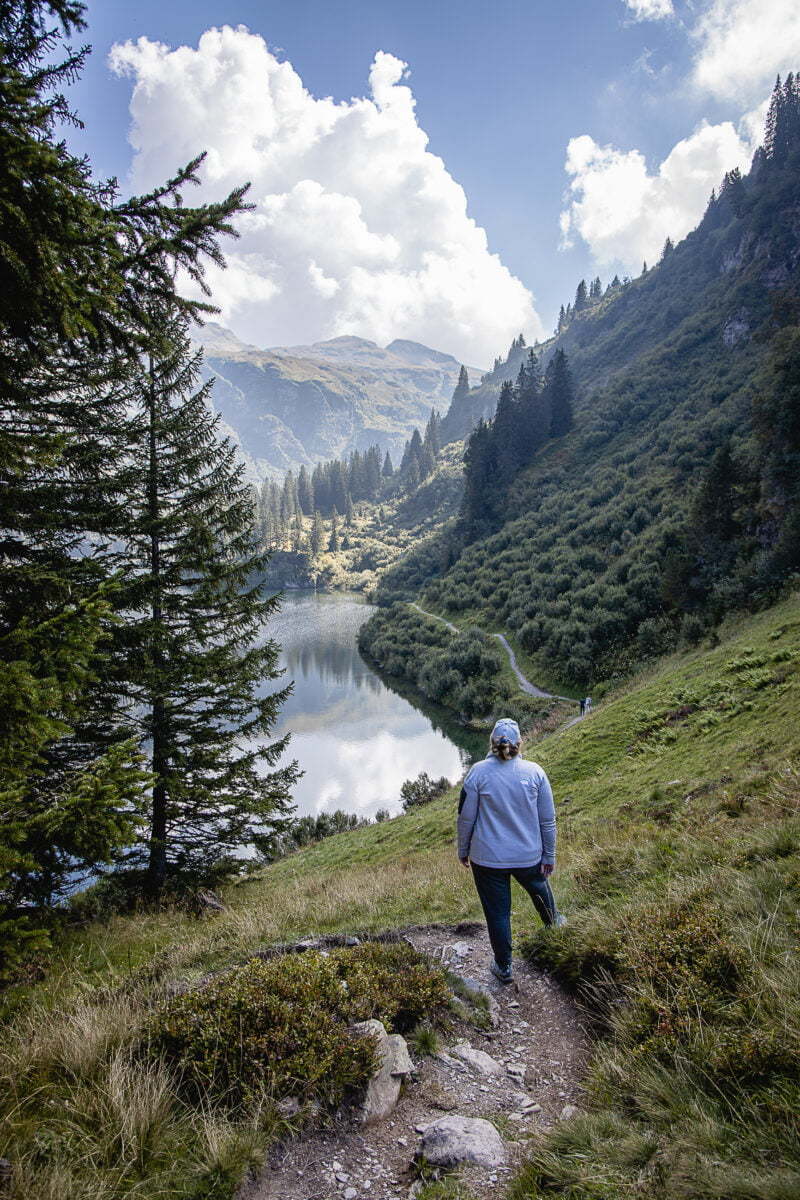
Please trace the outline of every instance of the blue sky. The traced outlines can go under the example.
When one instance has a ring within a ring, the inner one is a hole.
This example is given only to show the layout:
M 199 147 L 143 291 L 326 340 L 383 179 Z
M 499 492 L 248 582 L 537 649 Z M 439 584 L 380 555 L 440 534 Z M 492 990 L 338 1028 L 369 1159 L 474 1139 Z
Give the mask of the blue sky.
M 368 75 L 377 51 L 390 55 L 375 77 L 395 115 L 381 137 L 396 139 L 398 159 L 408 151 L 408 165 L 390 193 L 381 190 L 393 154 L 388 140 L 371 185 L 360 170 L 372 149 L 372 116 L 360 112 L 325 135 L 339 162 L 333 175 L 320 138 L 300 158 L 284 158 L 274 180 L 263 163 L 264 140 L 240 153 L 235 166 L 257 180 L 259 194 L 294 198 L 267 202 L 260 232 L 245 233 L 239 266 L 221 288 L 225 320 L 241 335 L 266 344 L 348 332 L 419 337 L 474 361 L 502 351 L 518 319 L 530 334 L 550 329 L 559 305 L 571 297 L 579 277 L 630 270 L 663 242 L 665 232 L 682 237 L 702 213 L 702 200 L 723 170 L 746 162 L 757 136 L 759 109 L 777 69 L 800 64 L 800 20 L 787 0 L 575 0 L 496 0 L 382 0 L 239 0 L 140 0 L 135 4 L 107 0 L 87 5 L 92 58 L 71 96 L 87 127 L 69 140 L 90 156 L 98 175 L 116 174 L 128 186 L 146 187 L 183 159 L 194 140 L 206 138 L 225 159 L 225 141 L 216 133 L 215 85 L 197 83 L 199 65 L 250 75 L 246 87 L 259 88 L 265 62 L 288 61 L 310 96 L 342 102 L 371 95 Z M 332 202 L 319 214 L 326 198 L 355 203 L 362 219 L 352 241 L 375 235 L 383 244 L 362 246 L 352 261 L 328 254 L 329 242 L 349 238 Z M 140 39 L 193 50 L 183 75 L 163 53 L 158 67 L 140 46 L 121 56 L 114 75 L 107 64 L 112 46 Z M 409 214 L 415 211 L 443 242 L 450 227 L 458 230 L 452 259 L 430 269 L 431 245 L 417 240 Z M 206 29 L 243 24 L 269 47 L 266 58 L 253 40 L 197 52 Z M 483 229 L 506 274 L 496 269 L 460 216 L 449 178 L 465 190 L 468 216 Z M 136 161 L 129 143 L 131 94 L 139 84 L 135 124 L 140 152 Z M 318 189 L 297 199 L 294 186 L 310 179 Z M 207 195 L 232 182 L 221 168 Z M 414 141 L 418 127 L 428 135 L 427 156 Z M 280 111 L 275 118 L 285 126 L 301 110 Z M 401 80 L 394 58 L 409 66 Z M 430 155 L 443 159 L 445 179 Z M 412 89 L 416 116 L 403 89 Z

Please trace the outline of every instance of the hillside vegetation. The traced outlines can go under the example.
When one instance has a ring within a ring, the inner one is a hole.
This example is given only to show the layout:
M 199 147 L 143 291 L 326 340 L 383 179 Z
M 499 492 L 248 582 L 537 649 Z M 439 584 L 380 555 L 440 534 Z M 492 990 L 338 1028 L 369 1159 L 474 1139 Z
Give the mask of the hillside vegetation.
M 585 721 L 528 749 L 544 764 L 554 784 L 560 815 L 560 853 L 555 885 L 570 926 L 543 935 L 527 902 L 515 899 L 517 933 L 527 952 L 551 967 L 582 996 L 600 1037 L 588 1080 L 587 1112 L 541 1139 L 511 1193 L 519 1200 L 555 1193 L 588 1200 L 695 1196 L 768 1200 L 793 1197 L 800 1187 L 800 1149 L 794 1125 L 800 1057 L 800 979 L 793 955 L 800 873 L 800 598 L 793 597 L 767 612 L 722 630 L 721 644 L 672 657 L 627 685 Z M 395 819 L 328 838 L 227 889 L 226 910 L 202 922 L 181 912 L 151 912 L 76 929 L 41 981 L 6 991 L 1 1090 L 6 1139 L 0 1151 L 13 1163 L 10 1197 L 230 1197 L 241 1169 L 287 1128 L 268 1111 L 188 1105 L 166 1065 L 143 1065 L 130 1054 L 151 1014 L 166 998 L 212 971 L 242 962 L 269 943 L 317 932 L 376 930 L 429 921 L 454 921 L 479 914 L 471 879 L 456 863 L 453 844 L 455 792 Z
M 526 438 L 535 449 L 497 496 L 497 486 L 470 475 L 488 434 L 480 425 L 467 444 L 466 494 L 472 505 L 457 529 L 447 528 L 418 546 L 380 580 L 380 602 L 411 598 L 446 617 L 458 615 L 482 627 L 508 630 L 527 654 L 567 682 L 582 687 L 629 672 L 636 663 L 698 639 L 730 610 L 762 605 L 800 564 L 798 468 L 800 461 L 800 339 L 797 328 L 800 309 L 800 93 L 790 77 L 780 99 L 790 141 L 779 151 L 774 141 L 758 154 L 749 177 L 729 176 L 697 229 L 639 278 L 597 295 L 539 353 L 539 369 L 564 350 L 575 385 L 574 428 L 558 437 L 505 434 L 493 449 L 502 467 Z M 487 376 L 481 388 L 460 396 L 442 422 L 453 433 L 456 408 L 465 416 L 456 432 L 465 436 L 505 378 L 517 380 L 530 352 L 516 343 L 508 360 Z

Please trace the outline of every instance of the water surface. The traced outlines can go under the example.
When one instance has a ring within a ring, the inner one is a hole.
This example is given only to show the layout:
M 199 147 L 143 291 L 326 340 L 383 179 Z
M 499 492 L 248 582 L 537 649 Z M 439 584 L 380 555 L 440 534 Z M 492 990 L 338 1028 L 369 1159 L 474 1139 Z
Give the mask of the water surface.
M 436 778 L 445 775 L 454 783 L 473 760 L 485 753 L 485 737 L 467 732 L 445 714 L 403 689 L 403 694 L 386 684 L 361 656 L 357 647 L 358 631 L 373 610 L 358 594 L 286 592 L 280 613 L 269 622 L 268 632 L 281 646 L 280 664 L 294 683 L 293 693 L 282 709 L 272 737 L 292 733 L 286 760 L 296 759 L 305 773 L 293 791 L 297 816 L 341 809 L 368 818 L 382 807 L 394 814 L 401 810 L 400 784 L 424 771 Z

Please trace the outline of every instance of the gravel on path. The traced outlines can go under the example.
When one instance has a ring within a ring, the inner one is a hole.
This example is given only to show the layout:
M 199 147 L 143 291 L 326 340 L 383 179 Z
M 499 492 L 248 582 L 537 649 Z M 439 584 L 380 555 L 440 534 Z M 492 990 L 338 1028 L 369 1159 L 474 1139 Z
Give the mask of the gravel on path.
M 410 1047 L 417 1070 L 405 1083 L 399 1103 L 390 1117 L 375 1126 L 363 1126 L 353 1114 L 340 1113 L 327 1127 L 309 1131 L 276 1148 L 258 1178 L 242 1187 L 237 1200 L 407 1200 L 417 1179 L 413 1159 L 420 1143 L 419 1130 L 446 1115 L 488 1118 L 498 1127 L 507 1148 L 505 1167 L 462 1166 L 457 1173 L 476 1200 L 501 1197 L 530 1139 L 575 1114 L 583 1099 L 582 1083 L 591 1044 L 580 1011 L 551 977 L 522 961 L 515 961 L 515 983 L 503 986 L 490 976 L 491 951 L 483 924 L 468 923 L 453 927 L 425 927 L 407 932 L 410 942 L 455 973 L 487 986 L 496 1004 L 496 1025 L 481 1027 L 465 1019 L 442 1041 L 438 1056 L 421 1056 Z M 446 1052 L 462 1041 L 492 1057 L 502 1070 L 489 1074 Z

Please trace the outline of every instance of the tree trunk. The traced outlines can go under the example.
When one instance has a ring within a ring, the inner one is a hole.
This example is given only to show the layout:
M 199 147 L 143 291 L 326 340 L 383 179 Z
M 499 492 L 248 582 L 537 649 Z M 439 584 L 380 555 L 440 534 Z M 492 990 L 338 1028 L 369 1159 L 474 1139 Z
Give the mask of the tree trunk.
M 161 555 L 160 506 L 158 479 L 156 390 L 152 360 L 150 364 L 150 387 L 148 399 L 149 439 L 148 468 L 148 507 L 150 530 L 151 612 L 152 632 L 151 655 L 152 672 L 151 687 L 151 732 L 152 738 L 151 769 L 154 777 L 148 864 L 148 890 L 154 897 L 160 893 L 165 883 L 167 863 L 167 788 L 166 779 L 168 736 L 165 698 L 163 694 L 164 678 L 164 657 L 162 639 Z

